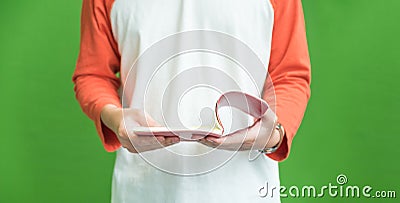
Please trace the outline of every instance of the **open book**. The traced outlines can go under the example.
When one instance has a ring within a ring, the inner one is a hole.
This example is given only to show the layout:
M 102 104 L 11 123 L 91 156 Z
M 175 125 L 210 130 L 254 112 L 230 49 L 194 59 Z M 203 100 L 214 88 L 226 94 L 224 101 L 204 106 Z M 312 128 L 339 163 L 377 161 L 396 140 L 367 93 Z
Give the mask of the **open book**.
M 182 139 L 187 141 L 200 139 L 206 136 L 220 137 L 223 133 L 223 129 L 214 128 L 202 127 L 193 129 L 187 128 L 181 128 L 159 127 L 137 127 L 134 129 L 134 133 L 138 135 L 151 135 L 158 136 L 156 135 L 163 136 L 178 136 Z
M 200 139 L 206 136 L 221 137 L 224 133 L 224 128 L 219 117 L 218 113 L 220 108 L 226 106 L 232 107 L 237 109 L 254 117 L 254 123 L 246 128 L 252 126 L 261 119 L 264 115 L 269 114 L 269 117 L 273 120 L 272 122 L 276 123 L 276 118 L 275 114 L 269 107 L 267 103 L 263 100 L 254 96 L 242 92 L 236 91 L 232 91 L 222 94 L 217 101 L 215 107 L 215 114 L 216 122 L 215 126 L 207 127 L 202 127 L 194 129 L 184 128 L 156 127 L 135 127 L 133 130 L 136 135 L 143 135 L 150 136 L 148 135 L 161 136 L 179 136 L 183 140 L 187 141 Z M 228 134 L 232 134 L 238 131 L 244 129 L 240 129 Z

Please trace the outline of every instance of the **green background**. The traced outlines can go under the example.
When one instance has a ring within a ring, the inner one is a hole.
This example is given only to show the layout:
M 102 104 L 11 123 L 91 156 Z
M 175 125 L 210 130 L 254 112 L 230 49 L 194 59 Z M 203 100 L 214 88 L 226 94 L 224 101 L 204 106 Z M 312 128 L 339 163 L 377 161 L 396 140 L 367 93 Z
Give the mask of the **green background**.
M 282 185 L 311 185 L 320 186 L 336 182 L 336 175 L 345 174 L 348 178 L 348 185 L 369 185 L 378 190 L 394 190 L 400 194 L 399 136 L 400 128 L 400 79 L 400 39 L 400 11 L 400 0 L 369 1 L 365 0 L 325 0 L 321 1 L 303 0 L 313 72 L 312 85 L 312 96 L 302 125 L 295 139 L 290 158 L 281 164 L 281 175 Z M 71 79 L 79 46 L 79 25 L 81 2 L 64 0 L 20 1 L 2 0 L 0 4 L 0 60 L 1 115 L 0 160 L 0 202 L 109 202 L 114 154 L 104 152 L 91 121 L 84 116 L 74 98 Z M 287 198 L 282 202 L 398 202 L 398 199 L 333 198 L 327 196 L 323 198 Z

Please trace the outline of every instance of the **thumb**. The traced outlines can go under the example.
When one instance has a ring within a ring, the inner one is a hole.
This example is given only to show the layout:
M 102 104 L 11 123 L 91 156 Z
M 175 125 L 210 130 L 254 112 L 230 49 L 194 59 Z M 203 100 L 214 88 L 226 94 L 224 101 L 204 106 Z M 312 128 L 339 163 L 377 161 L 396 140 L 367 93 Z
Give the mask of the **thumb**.
M 161 125 L 155 120 L 146 112 L 144 112 L 143 116 L 140 116 L 139 120 L 138 118 L 138 122 L 141 126 L 148 127 L 160 127 Z

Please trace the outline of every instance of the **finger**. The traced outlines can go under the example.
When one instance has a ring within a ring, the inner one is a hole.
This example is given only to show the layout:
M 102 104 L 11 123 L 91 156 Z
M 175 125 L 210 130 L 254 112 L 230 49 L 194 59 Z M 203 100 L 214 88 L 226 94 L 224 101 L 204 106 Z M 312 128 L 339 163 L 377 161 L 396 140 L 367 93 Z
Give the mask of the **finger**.
M 213 148 L 217 148 L 219 145 L 219 144 L 211 140 L 205 139 L 207 138 L 201 138 L 203 139 L 199 139 L 198 142 L 200 142 L 200 143 Z
M 159 142 L 164 142 L 165 141 L 165 137 L 163 136 L 155 136 L 155 137 L 158 141 Z
M 237 151 L 241 151 L 242 145 L 241 143 L 227 144 L 219 144 L 215 142 L 205 139 L 199 142 L 207 146 L 221 150 Z
M 163 145 L 164 144 L 156 142 L 158 143 L 150 145 L 143 145 L 135 144 L 131 146 L 133 147 L 125 147 L 129 152 L 134 153 L 138 153 L 154 150 L 160 148 L 164 147 L 163 146 Z
M 138 153 L 138 152 L 129 141 L 127 142 L 121 142 L 121 146 L 129 151 L 129 152 L 134 153 Z
M 155 145 L 152 143 L 160 143 L 158 142 L 156 137 L 150 136 L 139 136 L 133 133 L 131 134 L 129 134 L 125 137 L 121 137 L 124 138 L 120 140 L 122 146 L 132 153 L 138 153 L 144 151 L 148 146 Z M 164 138 L 162 136 L 158 138 L 159 139 L 164 142 Z
M 164 138 L 166 139 L 162 142 L 157 142 L 151 145 L 139 146 L 141 147 L 136 148 L 138 152 L 139 151 L 142 152 L 155 150 L 158 149 L 166 147 L 179 143 L 180 139 L 177 137 L 167 137 L 169 138 Z
M 132 148 L 138 152 L 143 152 L 158 149 L 169 146 L 174 144 L 179 143 L 180 140 L 179 137 L 174 137 L 154 136 L 133 136 L 130 141 L 133 147 Z M 127 149 L 131 149 L 128 146 Z M 134 150 L 130 150 L 128 151 L 132 151 Z
M 153 145 L 157 143 L 163 142 L 165 140 L 163 136 L 151 136 L 141 135 L 137 135 L 133 133 L 129 133 L 125 138 L 126 142 L 127 142 L 131 143 L 132 146 L 137 149 L 142 149 L 144 147 Z M 137 150 L 139 151 L 141 150 Z
M 180 138 L 175 136 L 171 137 L 157 136 L 148 136 L 148 138 L 140 138 L 143 139 L 142 142 L 141 146 L 155 146 L 168 145 L 172 143 L 172 144 L 180 142 Z M 147 140 L 144 140 L 145 139 Z
M 163 136 L 136 136 L 135 138 L 131 139 L 132 144 L 141 148 L 144 147 L 159 145 L 160 145 L 165 142 L 165 137 Z
M 164 142 L 161 143 L 164 147 L 179 143 L 180 142 L 180 138 L 178 137 L 166 137 Z
M 216 148 L 211 144 L 212 143 L 204 138 L 196 140 L 200 143 L 209 147 Z
M 180 141 L 179 137 L 174 136 L 172 137 L 166 137 L 159 135 L 154 136 L 155 139 L 150 138 L 153 136 L 147 136 L 151 139 L 146 140 L 146 143 L 142 145 L 153 145 L 167 143 L 178 143 Z
M 131 147 L 132 148 L 124 148 L 126 149 L 131 153 L 139 153 L 135 148 Z
M 248 129 L 244 129 L 227 135 L 220 138 L 211 137 L 207 137 L 206 139 L 211 142 L 218 144 L 218 149 L 233 150 L 242 150 L 241 147 L 242 147 L 244 143 L 252 143 L 252 136 L 249 136 L 249 131 Z
M 171 136 L 173 137 L 169 137 L 165 138 L 166 142 L 176 143 L 180 142 L 180 138 L 176 136 Z

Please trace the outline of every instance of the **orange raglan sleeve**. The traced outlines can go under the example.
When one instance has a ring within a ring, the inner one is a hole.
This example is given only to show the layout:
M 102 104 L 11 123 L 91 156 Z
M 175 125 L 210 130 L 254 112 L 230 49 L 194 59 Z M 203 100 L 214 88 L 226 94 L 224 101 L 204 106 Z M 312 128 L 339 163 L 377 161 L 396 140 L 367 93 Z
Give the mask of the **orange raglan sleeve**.
M 274 7 L 274 26 L 273 30 L 271 54 L 269 68 L 269 74 L 275 89 L 275 93 L 276 99 L 275 103 L 276 113 L 278 117 L 278 121 L 282 124 L 286 132 L 282 144 L 276 152 L 267 156 L 280 162 L 288 157 L 293 139 L 301 123 L 310 95 L 311 68 L 306 37 L 304 17 L 301 0 L 271 0 Z
M 121 103 L 118 94 L 118 89 L 120 85 L 120 81 L 116 74 L 120 69 L 120 57 L 117 45 L 112 34 L 111 26 L 109 17 L 109 13 L 111 5 L 111 1 L 101 0 L 83 0 L 81 19 L 81 34 L 80 51 L 72 80 L 75 84 L 74 89 L 76 98 L 85 114 L 94 121 L 98 133 L 104 146 L 107 151 L 114 151 L 121 146 L 115 134 L 103 124 L 100 118 L 100 114 L 103 107 L 108 104 L 112 104 L 120 107 Z

